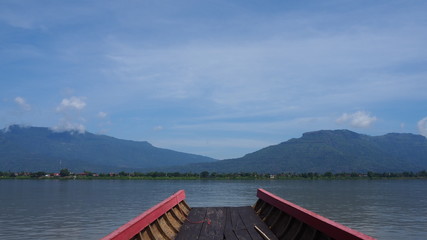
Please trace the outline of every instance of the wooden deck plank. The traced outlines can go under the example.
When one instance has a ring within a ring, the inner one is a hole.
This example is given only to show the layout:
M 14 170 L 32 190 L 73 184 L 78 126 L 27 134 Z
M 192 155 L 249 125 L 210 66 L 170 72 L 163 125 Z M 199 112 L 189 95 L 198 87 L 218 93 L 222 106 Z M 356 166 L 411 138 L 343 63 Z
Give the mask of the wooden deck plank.
M 235 230 L 234 232 L 231 218 L 231 209 L 232 208 L 228 207 L 226 209 L 226 221 L 224 231 L 224 239 L 231 240 L 239 240 L 236 235 Z
M 274 234 L 268 227 L 259 217 L 255 212 L 253 208 L 248 206 L 249 207 L 242 207 L 236 208 L 246 228 L 253 240 L 264 240 L 264 239 L 258 232 L 255 228 L 254 226 L 257 226 L 269 239 L 273 240 L 277 240 L 277 238 Z
M 236 207 L 234 208 L 230 208 L 230 212 L 232 227 L 232 229 L 236 236 L 238 240 L 250 240 L 252 239 L 248 230 L 242 219 L 238 210 L 240 208 Z
M 201 232 L 199 238 L 199 240 L 214 240 L 218 239 L 222 240 L 224 237 L 224 230 L 226 219 L 226 208 L 222 207 L 218 207 L 214 208 L 207 208 L 206 218 L 209 222 L 203 224 Z
M 185 221 L 180 230 L 176 238 L 176 240 L 181 240 L 198 239 L 203 226 L 205 218 L 206 218 L 207 208 L 192 208 L 187 218 L 187 221 Z
M 271 239 L 276 240 L 277 238 L 265 224 L 256 214 L 252 207 L 249 206 L 245 207 L 221 207 L 199 208 L 193 208 L 190 213 L 188 219 L 189 219 L 182 227 L 176 239 L 181 240 L 185 239 L 212 240 L 262 240 L 264 239 L 254 227 L 254 224 Z M 206 221 L 209 220 L 210 224 Z

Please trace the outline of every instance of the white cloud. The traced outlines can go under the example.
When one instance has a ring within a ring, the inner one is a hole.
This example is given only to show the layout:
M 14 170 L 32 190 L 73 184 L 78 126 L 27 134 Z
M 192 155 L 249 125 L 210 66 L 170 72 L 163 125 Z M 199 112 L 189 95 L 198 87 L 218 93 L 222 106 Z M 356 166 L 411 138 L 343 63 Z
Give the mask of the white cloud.
M 157 126 L 152 129 L 155 131 L 161 131 L 165 128 L 162 126 Z
M 31 127 L 29 125 L 21 124 L 10 124 L 12 125 L 7 125 L 6 127 L 1 130 L 2 131 L 5 133 L 9 132 L 13 126 L 14 127 L 20 128 L 22 129 Z
M 17 103 L 23 110 L 27 111 L 31 110 L 31 106 L 28 104 L 24 98 L 18 96 L 18 98 L 17 96 L 14 100 L 16 104 Z
M 66 121 L 62 121 L 59 125 L 52 128 L 51 129 L 52 131 L 57 132 L 76 132 L 81 134 L 85 133 L 85 126 L 81 124 L 76 123 L 72 123 L 68 121 L 64 120 Z
M 344 124 L 348 124 L 351 126 L 359 128 L 366 128 L 371 126 L 377 119 L 375 116 L 371 116 L 370 114 L 363 111 L 359 111 L 350 114 L 346 113 L 342 114 L 336 121 L 337 123 Z
M 418 129 L 421 135 L 425 136 L 426 138 L 427 136 L 427 117 L 424 118 L 417 122 Z
M 75 96 L 68 98 L 64 98 L 59 105 L 56 110 L 59 112 L 69 109 L 71 109 L 82 110 L 86 105 L 84 98 L 80 97 L 73 97 Z
M 80 116 L 80 111 L 85 108 L 86 104 L 83 97 L 76 97 L 75 96 L 68 98 L 64 98 L 56 109 L 57 112 L 63 116 L 58 125 L 52 128 L 52 131 L 59 132 L 69 131 L 72 132 L 85 133 L 85 126 L 80 122 L 85 122 L 84 118 Z
M 104 112 L 99 112 L 98 115 L 99 118 L 103 118 L 107 117 L 108 114 Z

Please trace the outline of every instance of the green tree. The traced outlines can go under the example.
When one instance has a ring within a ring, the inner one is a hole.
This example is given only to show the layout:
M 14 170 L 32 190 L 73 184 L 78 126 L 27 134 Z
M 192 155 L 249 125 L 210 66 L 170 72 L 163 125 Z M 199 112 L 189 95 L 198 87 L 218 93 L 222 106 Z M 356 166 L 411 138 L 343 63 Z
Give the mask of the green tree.
M 31 177 L 35 178 L 39 178 L 45 176 L 46 174 L 46 172 L 40 171 L 38 172 L 33 173 L 32 172 Z
M 71 176 L 69 175 L 71 174 L 69 170 L 65 168 L 66 169 L 61 169 L 59 174 L 60 174 L 61 177 Z
M 324 177 L 330 178 L 334 177 L 333 176 L 332 172 L 329 171 L 324 173 Z
M 200 173 L 200 177 L 202 178 L 205 178 L 209 177 L 209 172 L 208 171 L 204 171 Z

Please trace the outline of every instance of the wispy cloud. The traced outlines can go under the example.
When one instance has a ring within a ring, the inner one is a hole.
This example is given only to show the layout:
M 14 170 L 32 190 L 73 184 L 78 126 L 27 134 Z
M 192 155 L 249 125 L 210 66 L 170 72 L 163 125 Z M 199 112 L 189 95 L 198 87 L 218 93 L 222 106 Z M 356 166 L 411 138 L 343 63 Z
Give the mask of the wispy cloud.
M 266 119 L 257 121 L 238 120 L 230 121 L 227 119 L 220 121 L 208 121 L 202 122 L 196 121 L 196 123 L 182 124 L 170 127 L 171 130 L 181 130 L 193 132 L 209 131 L 222 132 L 227 132 L 237 134 L 238 132 L 243 133 L 273 134 L 275 134 L 286 131 L 288 129 L 299 129 L 299 131 L 307 130 L 314 130 L 317 126 L 321 125 L 325 128 L 331 127 L 333 121 L 329 118 L 325 117 L 302 117 L 300 118 L 293 118 L 285 120 L 270 120 Z
M 32 110 L 31 109 L 31 106 L 27 103 L 25 99 L 21 97 L 17 97 L 14 99 L 15 103 L 17 103 L 23 110 L 28 111 Z
M 427 137 L 427 117 L 424 118 L 419 121 L 418 120 L 417 126 L 420 134 L 426 137 Z
M 374 116 L 372 116 L 368 113 L 363 111 L 359 111 L 350 114 L 346 113 L 342 114 L 336 121 L 341 124 L 348 124 L 353 127 L 362 128 L 367 128 L 371 126 L 378 119 Z
M 86 133 L 85 132 L 86 130 L 84 125 L 79 123 L 74 123 L 70 122 L 67 120 L 63 119 L 59 124 L 51 128 L 52 131 L 57 132 L 76 132 L 80 134 Z
M 420 53 L 414 46 L 424 46 L 420 38 L 410 38 L 407 33 L 412 32 L 405 27 L 397 26 L 395 30 L 387 29 L 368 28 L 361 31 L 338 32 L 328 35 L 303 35 L 290 37 L 280 32 L 255 41 L 242 43 L 242 39 L 226 42 L 199 41 L 177 46 L 145 48 L 135 43 L 125 45 L 118 39 L 109 42 L 110 46 L 109 58 L 113 66 L 107 70 L 108 74 L 120 80 L 122 86 L 133 86 L 129 91 L 130 95 L 144 93 L 145 97 L 153 99 L 202 99 L 207 103 L 233 112 L 237 109 L 251 114 L 256 109 L 274 109 L 293 106 L 302 106 L 309 111 L 319 105 L 349 105 L 364 104 L 368 102 L 396 98 L 411 98 L 423 95 L 419 88 L 427 87 L 427 83 L 421 81 L 425 74 L 418 73 L 390 74 L 389 69 L 406 62 L 420 61 Z M 278 30 L 282 23 L 276 23 Z
M 160 131 L 164 130 L 164 127 L 159 125 L 160 126 L 156 126 L 152 129 L 155 131 Z
M 25 122 L 51 126 L 57 117 L 61 129 L 103 129 L 124 138 L 154 140 L 170 144 L 161 146 L 167 148 L 174 145 L 167 139 L 190 140 L 197 136 L 205 136 L 214 142 L 218 139 L 234 139 L 227 142 L 235 146 L 247 144 L 252 138 L 274 143 L 313 130 L 334 128 L 339 126 L 363 128 L 366 134 L 395 131 L 401 122 L 405 122 L 409 131 L 419 120 L 418 112 L 424 112 L 427 86 L 426 57 L 427 32 L 424 24 L 427 20 L 427 2 L 377 1 L 314 1 L 309 4 L 285 1 L 261 5 L 246 1 L 196 1 L 164 2 L 128 1 L 124 3 L 113 1 L 31 1 L 4 0 L 0 5 L 0 29 L 5 37 L 0 48 L 0 65 L 0 79 L 9 79 L 0 109 L 0 120 L 4 125 L 13 122 Z M 362 111 L 354 112 L 359 109 L 370 109 L 375 115 Z M 211 144 L 219 147 L 211 152 L 226 149 L 219 144 Z M 77 97 L 76 93 L 90 97 L 90 105 L 85 97 Z M 55 105 L 58 94 L 65 97 Z M 73 87 L 73 92 L 59 92 Z M 18 94 L 23 99 L 14 99 Z M 374 125 L 380 118 L 381 124 Z M 32 100 L 27 102 L 22 96 Z
M 68 98 L 64 98 L 56 109 L 59 112 L 69 110 L 81 110 L 86 106 L 86 102 L 85 102 L 83 97 L 73 97 L 75 96 Z
M 102 112 L 98 112 L 98 117 L 102 119 L 107 117 L 108 114 L 104 112 L 100 111 Z
M 174 150 L 191 152 L 213 157 L 219 159 L 234 158 L 241 157 L 246 154 L 277 143 L 278 142 L 272 142 L 254 139 L 242 138 L 212 138 L 174 138 L 158 140 L 153 140 L 152 143 L 156 146 L 167 146 Z M 222 151 L 218 152 L 218 149 L 222 149 Z

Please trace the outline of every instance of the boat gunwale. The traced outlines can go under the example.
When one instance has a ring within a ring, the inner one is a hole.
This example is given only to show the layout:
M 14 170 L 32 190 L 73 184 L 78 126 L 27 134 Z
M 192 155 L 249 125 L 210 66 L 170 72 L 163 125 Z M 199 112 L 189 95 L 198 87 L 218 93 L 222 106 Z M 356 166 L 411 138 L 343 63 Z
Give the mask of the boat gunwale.
M 117 240 L 130 239 L 141 231 L 155 221 L 164 214 L 176 206 L 186 198 L 185 192 L 184 190 L 180 190 L 169 197 L 141 214 L 120 227 L 100 240 Z
M 335 239 L 360 240 L 375 240 L 375 238 L 369 236 L 324 217 L 306 209 L 281 198 L 263 189 L 257 189 L 257 197 L 262 200 L 289 215 L 311 226 L 321 232 Z

